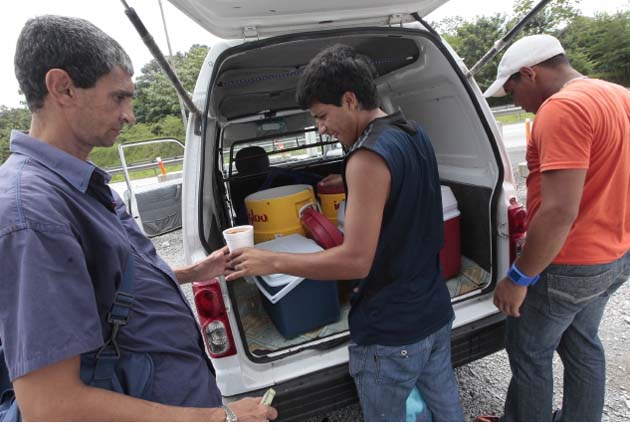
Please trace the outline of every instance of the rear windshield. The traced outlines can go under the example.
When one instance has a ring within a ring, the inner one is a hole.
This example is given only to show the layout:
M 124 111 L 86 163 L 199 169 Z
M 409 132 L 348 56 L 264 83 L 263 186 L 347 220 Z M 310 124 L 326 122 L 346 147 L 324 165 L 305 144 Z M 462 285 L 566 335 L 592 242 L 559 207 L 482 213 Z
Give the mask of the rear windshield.
M 280 167 L 299 164 L 310 164 L 314 161 L 340 159 L 343 155 L 342 145 L 336 140 L 327 135 L 321 135 L 314 126 L 298 131 L 281 133 L 237 141 L 222 149 L 224 177 L 228 179 L 237 174 L 241 175 L 246 174 L 250 171 L 255 170 L 254 166 L 268 163 L 268 167 Z

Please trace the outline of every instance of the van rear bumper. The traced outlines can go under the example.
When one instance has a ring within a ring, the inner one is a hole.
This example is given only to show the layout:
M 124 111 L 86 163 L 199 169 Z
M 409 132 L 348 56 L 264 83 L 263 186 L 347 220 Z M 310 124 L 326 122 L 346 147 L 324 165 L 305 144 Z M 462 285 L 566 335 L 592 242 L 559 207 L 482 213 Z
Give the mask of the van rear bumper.
M 500 350 L 504 348 L 505 334 L 505 317 L 502 313 L 498 312 L 487 317 L 458 328 L 453 330 L 451 338 L 451 355 L 453 367 L 458 367 L 484 357 Z
M 273 386 L 277 393 L 273 403 L 279 414 L 278 421 L 303 421 L 313 416 L 341 408 L 359 402 L 353 380 L 348 373 L 348 364 L 342 364 L 313 373 Z M 505 318 L 502 314 L 497 313 L 478 321 L 453 330 L 451 345 L 453 366 L 457 367 L 466 364 L 503 349 L 504 345 Z M 228 402 L 251 396 L 262 396 L 267 389 L 262 389 L 237 396 L 226 398 Z

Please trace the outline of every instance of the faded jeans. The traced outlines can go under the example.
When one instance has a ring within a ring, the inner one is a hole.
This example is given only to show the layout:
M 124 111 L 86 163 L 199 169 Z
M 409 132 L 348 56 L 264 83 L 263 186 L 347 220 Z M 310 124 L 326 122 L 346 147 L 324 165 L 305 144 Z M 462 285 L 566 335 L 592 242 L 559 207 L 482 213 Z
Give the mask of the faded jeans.
M 551 265 L 542 273 L 538 282 L 530 287 L 519 318 L 507 317 L 506 346 L 513 375 L 508 390 L 505 406 L 505 421 L 601 421 L 605 394 L 605 353 L 597 332 L 609 297 L 630 277 L 630 251 L 623 258 L 608 264 L 587 266 Z M 554 351 L 558 352 L 564 366 L 564 384 L 562 408 L 554 417 L 552 410 L 553 388 L 552 360 Z
M 451 364 L 450 336 L 452 323 L 451 321 L 436 332 L 416 343 L 402 346 L 364 345 L 350 344 L 349 349 L 349 364 L 350 374 L 354 379 L 365 421 L 387 421 L 402 422 L 406 421 L 406 402 L 415 385 L 418 388 L 431 414 L 422 414 L 417 420 L 428 420 L 430 416 L 436 421 L 464 421 L 457 387 Z

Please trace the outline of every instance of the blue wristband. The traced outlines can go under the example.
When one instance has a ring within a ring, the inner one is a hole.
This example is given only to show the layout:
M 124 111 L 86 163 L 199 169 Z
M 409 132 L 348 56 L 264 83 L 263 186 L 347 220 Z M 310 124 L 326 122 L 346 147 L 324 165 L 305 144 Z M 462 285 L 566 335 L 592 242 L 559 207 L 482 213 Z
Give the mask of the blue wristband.
M 537 276 L 530 277 L 521 272 L 517 267 L 515 263 L 514 263 L 508 272 L 507 276 L 511 281 L 517 285 L 526 287 L 533 284 L 537 282 L 541 275 L 535 275 Z

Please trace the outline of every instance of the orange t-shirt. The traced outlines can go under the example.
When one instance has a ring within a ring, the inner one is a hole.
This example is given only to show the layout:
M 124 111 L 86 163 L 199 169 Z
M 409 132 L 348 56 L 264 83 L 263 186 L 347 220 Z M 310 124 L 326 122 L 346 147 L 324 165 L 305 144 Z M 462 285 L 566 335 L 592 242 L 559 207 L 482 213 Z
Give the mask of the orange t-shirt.
M 527 162 L 530 173 L 527 179 L 527 193 L 528 223 L 533 218 L 541 204 L 541 174 L 546 171 L 566 169 L 587 169 L 586 177 L 578 215 L 561 250 L 554 260 L 554 264 L 584 265 L 605 264 L 618 259 L 630 249 L 630 91 L 620 86 L 596 79 L 583 79 L 570 82 L 561 90 L 545 101 L 537 112 L 531 138 L 527 145 Z

